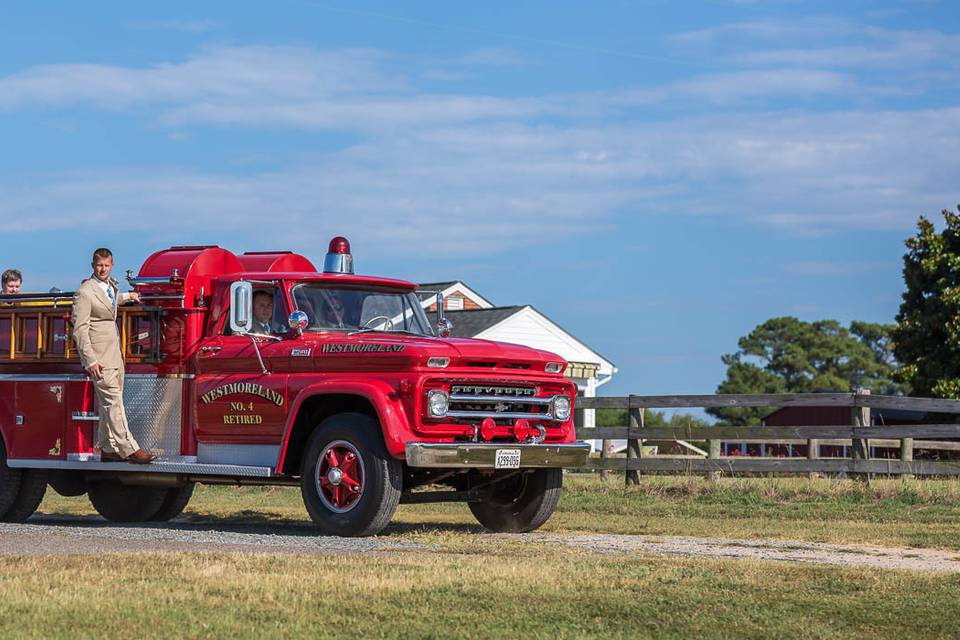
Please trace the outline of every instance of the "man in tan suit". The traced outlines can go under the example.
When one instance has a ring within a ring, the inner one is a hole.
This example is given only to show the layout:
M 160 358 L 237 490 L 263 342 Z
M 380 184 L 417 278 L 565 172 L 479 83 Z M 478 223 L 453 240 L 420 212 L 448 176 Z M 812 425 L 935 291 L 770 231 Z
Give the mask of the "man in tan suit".
M 73 335 L 82 364 L 94 382 L 99 412 L 99 440 L 102 461 L 124 461 L 142 464 L 150 463 L 156 457 L 142 450 L 129 431 L 123 402 L 124 365 L 116 322 L 118 304 L 141 301 L 137 292 L 119 293 L 116 283 L 109 278 L 113 267 L 112 251 L 100 247 L 93 253 L 93 276 L 82 283 L 73 300 Z

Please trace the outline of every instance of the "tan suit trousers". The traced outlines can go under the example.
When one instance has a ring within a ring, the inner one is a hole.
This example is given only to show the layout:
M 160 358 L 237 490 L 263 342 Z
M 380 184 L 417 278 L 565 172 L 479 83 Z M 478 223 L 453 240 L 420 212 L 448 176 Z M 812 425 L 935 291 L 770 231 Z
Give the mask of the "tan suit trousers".
M 128 427 L 123 401 L 124 369 L 101 369 L 102 378 L 94 383 L 99 411 L 99 444 L 102 451 L 118 453 L 123 457 L 129 456 L 140 448 L 130 431 Z

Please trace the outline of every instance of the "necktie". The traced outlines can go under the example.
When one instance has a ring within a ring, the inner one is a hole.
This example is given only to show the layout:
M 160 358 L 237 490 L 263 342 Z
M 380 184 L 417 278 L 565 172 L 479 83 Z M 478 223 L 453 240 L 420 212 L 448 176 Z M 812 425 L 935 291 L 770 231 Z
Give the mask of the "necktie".
M 115 293 L 112 287 L 108 285 L 107 290 L 108 296 L 114 309 L 116 308 L 116 302 Z

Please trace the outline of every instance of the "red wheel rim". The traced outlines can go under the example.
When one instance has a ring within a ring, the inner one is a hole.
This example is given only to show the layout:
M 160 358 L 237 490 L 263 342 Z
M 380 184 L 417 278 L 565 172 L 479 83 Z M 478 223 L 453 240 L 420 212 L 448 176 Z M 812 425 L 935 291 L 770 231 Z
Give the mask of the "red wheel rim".
M 324 506 L 335 513 L 345 513 L 354 508 L 363 494 L 365 483 L 365 472 L 362 458 L 354 445 L 346 441 L 339 440 L 330 443 L 323 449 L 317 462 L 315 480 L 317 492 Z

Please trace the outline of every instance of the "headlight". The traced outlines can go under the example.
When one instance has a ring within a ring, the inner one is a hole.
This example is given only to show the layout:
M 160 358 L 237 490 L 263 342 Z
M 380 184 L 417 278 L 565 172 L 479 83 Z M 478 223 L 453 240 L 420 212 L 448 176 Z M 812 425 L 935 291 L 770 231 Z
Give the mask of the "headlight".
M 569 397 L 564 395 L 558 395 L 553 398 L 551 405 L 551 412 L 556 420 L 561 421 L 565 421 L 570 418 L 571 406 L 571 402 Z
M 427 393 L 428 409 L 429 416 L 440 418 L 446 416 L 449 408 L 449 396 L 445 391 L 439 390 L 432 390 Z
M 427 366 L 431 368 L 445 368 L 449 365 L 450 359 L 446 357 L 430 357 L 427 362 Z
M 545 364 L 545 371 L 548 373 L 560 373 L 564 367 L 564 363 L 554 362 Z

